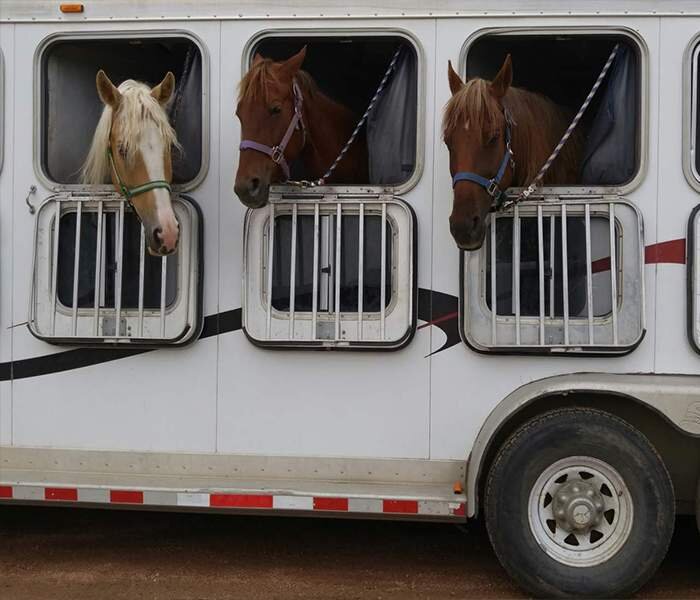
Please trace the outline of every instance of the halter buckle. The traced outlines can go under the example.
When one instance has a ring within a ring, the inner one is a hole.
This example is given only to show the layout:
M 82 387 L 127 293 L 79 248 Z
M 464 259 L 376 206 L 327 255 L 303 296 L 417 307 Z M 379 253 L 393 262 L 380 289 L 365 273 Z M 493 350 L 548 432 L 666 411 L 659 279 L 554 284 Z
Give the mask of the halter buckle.
M 495 198 L 500 192 L 500 190 L 496 181 L 495 180 L 491 180 L 488 187 L 486 189 L 487 192 L 491 197 Z
M 277 164 L 281 163 L 283 159 L 283 149 L 279 145 L 272 148 L 270 156 L 272 161 Z

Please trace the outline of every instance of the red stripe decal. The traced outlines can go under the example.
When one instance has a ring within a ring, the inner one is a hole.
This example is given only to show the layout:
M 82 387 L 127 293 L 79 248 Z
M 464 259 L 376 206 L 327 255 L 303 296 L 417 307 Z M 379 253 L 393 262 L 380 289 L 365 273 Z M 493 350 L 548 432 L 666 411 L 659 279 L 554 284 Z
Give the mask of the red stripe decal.
M 458 312 L 452 312 L 437 318 L 429 322 L 423 324 L 417 327 L 417 329 L 421 329 L 433 325 L 457 318 L 459 314 Z
M 225 494 L 210 494 L 210 507 L 217 507 L 252 508 L 272 508 L 273 504 L 273 498 L 271 495 Z
M 461 502 L 460 506 L 452 511 L 452 514 L 456 516 L 466 516 L 466 504 Z
M 143 491 L 117 490 L 110 490 L 110 503 L 137 504 L 143 504 Z
M 75 501 L 77 501 L 78 497 L 77 490 L 76 488 L 45 488 L 44 492 L 45 500 Z
M 11 486 L 0 486 L 0 498 L 6 499 L 10 499 L 13 498 L 13 490 Z
M 416 514 L 418 513 L 418 502 L 413 500 L 383 500 L 383 513 L 393 513 Z
M 348 498 L 342 498 L 314 497 L 313 502 L 313 506 L 314 510 L 341 511 L 348 511 Z
M 646 264 L 668 263 L 679 264 L 685 264 L 686 260 L 686 243 L 685 239 L 676 239 L 647 246 L 645 250 L 645 260 Z

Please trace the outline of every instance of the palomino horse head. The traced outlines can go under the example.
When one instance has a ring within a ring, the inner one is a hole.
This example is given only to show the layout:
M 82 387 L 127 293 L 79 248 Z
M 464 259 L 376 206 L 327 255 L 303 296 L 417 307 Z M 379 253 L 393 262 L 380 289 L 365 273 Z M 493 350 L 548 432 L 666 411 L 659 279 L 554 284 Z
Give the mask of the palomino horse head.
M 269 185 L 288 180 L 288 164 L 300 156 L 305 140 L 305 131 L 301 113 L 300 92 L 294 81 L 305 59 L 306 47 L 285 61 L 277 62 L 255 55 L 252 66 L 241 82 L 236 113 L 241 125 L 241 149 L 234 189 L 243 204 L 251 208 L 260 208 L 268 202 Z
M 165 108 L 173 93 L 175 82 L 173 74 L 169 71 L 161 82 L 152 89 L 140 82 L 126 80 L 117 89 L 104 72 L 100 69 L 96 78 L 97 91 L 105 106 L 94 135 L 90 152 L 82 170 L 83 183 L 102 184 L 108 175 L 117 190 L 129 200 L 143 225 L 149 252 L 154 255 L 166 255 L 175 251 L 179 237 L 179 225 L 172 207 L 170 185 L 172 178 L 171 146 L 179 147 L 175 132 L 168 120 Z
M 511 185 L 514 173 L 509 146 L 510 124 L 503 105 L 503 100 L 512 83 L 512 62 L 509 54 L 496 77 L 490 82 L 480 79 L 473 79 L 464 83 L 448 62 L 448 76 L 452 97 L 446 105 L 443 124 L 443 136 L 450 153 L 450 168 L 454 183 L 453 209 L 450 218 L 450 230 L 459 248 L 463 250 L 477 250 L 483 243 L 486 229 L 485 224 L 496 195 Z M 493 179 L 498 179 L 496 186 L 489 186 Z

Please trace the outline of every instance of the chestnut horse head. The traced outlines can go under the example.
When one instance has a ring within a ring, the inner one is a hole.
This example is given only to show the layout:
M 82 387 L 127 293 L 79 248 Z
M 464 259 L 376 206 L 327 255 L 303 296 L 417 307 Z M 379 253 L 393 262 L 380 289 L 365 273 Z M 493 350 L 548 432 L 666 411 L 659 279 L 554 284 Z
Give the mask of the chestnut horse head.
M 301 69 L 307 52 L 305 47 L 285 61 L 276 62 L 256 54 L 251 67 L 240 83 L 238 103 L 236 113 L 241 125 L 241 139 L 239 160 L 234 189 L 241 202 L 250 208 L 258 208 L 267 205 L 270 185 L 283 183 L 289 179 L 291 162 L 299 160 L 307 179 L 317 180 L 321 178 L 337 157 L 353 131 L 356 121 L 351 111 L 322 92 L 310 75 Z M 368 179 L 368 165 L 366 139 L 362 131 L 338 164 L 328 181 L 347 183 L 366 183 Z
M 114 186 L 132 205 L 144 227 L 149 252 L 154 255 L 167 255 L 175 251 L 179 237 L 179 225 L 172 206 L 170 185 L 172 178 L 171 147 L 180 148 L 174 130 L 170 124 L 165 109 L 174 91 L 175 78 L 169 71 L 163 80 L 152 89 L 145 84 L 128 79 L 116 87 L 101 69 L 96 76 L 97 91 L 105 106 L 96 129 L 89 154 L 82 169 L 82 182 L 89 184 L 102 184 L 109 175 Z
M 299 158 L 305 143 L 306 131 L 302 111 L 303 97 L 296 81 L 306 54 L 306 47 L 285 61 L 275 62 L 256 53 L 251 69 L 242 80 L 236 113 L 241 123 L 241 152 L 235 183 L 235 192 L 243 203 L 250 208 L 257 208 L 266 204 L 270 184 L 283 182 L 289 178 L 289 163 Z
M 459 248 L 463 250 L 477 250 L 483 245 L 488 214 L 503 198 L 506 189 L 511 186 L 523 186 L 529 184 L 556 145 L 568 124 L 567 112 L 542 95 L 512 87 L 513 71 L 511 59 L 509 54 L 492 82 L 477 77 L 464 83 L 448 62 L 448 78 L 452 95 L 445 108 L 443 123 L 443 137 L 450 154 L 450 169 L 453 180 L 453 208 L 450 218 L 450 230 Z M 545 183 L 550 182 L 573 184 L 577 180 L 581 142 L 580 135 L 576 133 L 569 141 L 553 164 L 545 179 Z

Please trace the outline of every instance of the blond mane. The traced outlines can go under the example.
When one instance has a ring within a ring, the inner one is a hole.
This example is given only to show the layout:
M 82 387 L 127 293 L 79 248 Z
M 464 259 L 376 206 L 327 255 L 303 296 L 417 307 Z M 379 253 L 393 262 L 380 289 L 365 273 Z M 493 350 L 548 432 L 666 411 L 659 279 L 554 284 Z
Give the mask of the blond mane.
M 529 184 L 558 142 L 568 125 L 570 114 L 543 95 L 511 86 L 503 99 L 503 105 L 513 117 L 512 142 L 516 165 L 513 186 L 521 186 Z M 490 82 L 477 77 L 468 81 L 446 104 L 443 117 L 443 135 L 445 140 L 467 124 L 470 131 L 478 131 L 482 142 L 503 125 L 504 118 L 501 107 L 489 90 Z M 570 184 L 578 182 L 579 160 L 582 148 L 582 135 L 577 129 L 569 140 L 545 177 L 544 183 Z
M 87 158 L 81 169 L 81 181 L 85 184 L 103 184 L 110 174 L 110 166 L 107 152 L 110 142 L 110 132 L 113 126 L 119 129 L 120 135 L 120 145 L 125 150 L 127 164 L 132 163 L 138 148 L 144 121 L 150 121 L 155 123 L 167 149 L 173 148 L 181 149 L 174 130 L 170 123 L 165 109 L 151 94 L 151 88 L 143 83 L 132 80 L 125 80 L 118 88 L 121 95 L 121 101 L 115 115 L 111 106 L 105 106 L 98 122 Z

